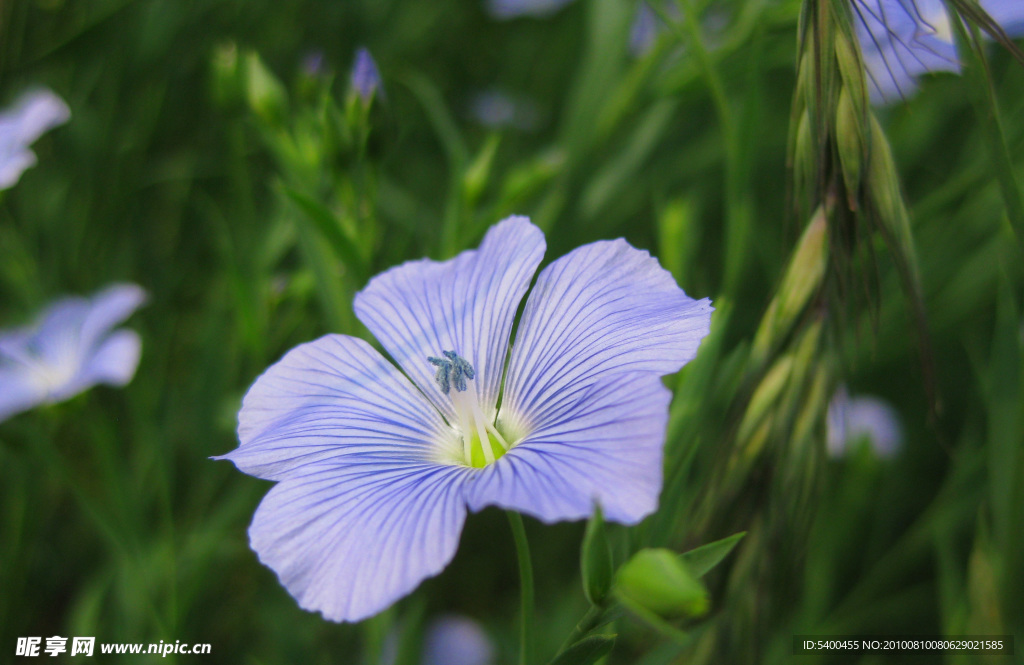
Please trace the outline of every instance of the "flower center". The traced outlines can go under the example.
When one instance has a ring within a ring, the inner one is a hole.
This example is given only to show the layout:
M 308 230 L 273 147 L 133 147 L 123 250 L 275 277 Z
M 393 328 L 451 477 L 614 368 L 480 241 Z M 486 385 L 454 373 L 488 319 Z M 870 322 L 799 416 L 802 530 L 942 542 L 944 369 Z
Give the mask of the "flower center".
M 487 418 L 480 405 L 475 391 L 468 390 L 467 380 L 473 380 L 476 374 L 471 364 L 454 351 L 444 351 L 441 358 L 429 356 L 428 361 L 438 368 L 434 378 L 443 393 L 450 396 L 456 416 L 456 422 L 452 424 L 457 436 L 461 441 L 461 455 L 456 455 L 457 461 L 462 464 L 476 468 L 481 468 L 494 462 L 506 453 L 511 446 L 495 426 L 492 418 Z

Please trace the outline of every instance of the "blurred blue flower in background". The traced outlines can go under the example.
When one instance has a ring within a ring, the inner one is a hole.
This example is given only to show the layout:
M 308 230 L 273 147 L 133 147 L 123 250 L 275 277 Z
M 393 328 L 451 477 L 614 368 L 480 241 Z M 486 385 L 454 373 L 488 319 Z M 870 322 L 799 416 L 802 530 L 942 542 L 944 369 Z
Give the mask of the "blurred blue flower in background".
M 136 332 L 125 329 L 111 330 L 131 315 L 145 300 L 145 293 L 140 287 L 130 284 L 120 284 L 109 287 L 90 298 L 70 297 L 55 302 L 30 326 L 0 333 L 0 421 L 35 406 L 63 401 L 97 384 L 125 386 L 133 377 L 140 358 L 141 340 Z
M 357 50 L 351 74 L 351 84 L 364 103 L 369 104 L 373 97 L 380 89 L 381 81 L 379 71 L 376 64 L 368 50 L 363 47 Z
M 640 56 L 649 51 L 656 41 L 664 27 L 661 20 L 646 2 L 640 2 L 630 32 L 630 51 L 635 56 Z M 675 8 L 674 4 L 670 7 Z
M 483 126 L 493 129 L 514 128 L 523 131 L 531 131 L 537 128 L 539 113 L 535 103 L 528 99 L 511 95 L 503 91 L 494 89 L 478 93 L 472 99 L 470 103 L 470 115 Z
M 1019 0 L 979 0 L 979 4 L 1002 28 L 1009 36 L 1014 37 L 1024 36 L 1024 3 Z
M 469 250 L 448 261 L 414 260 L 377 275 L 355 298 L 354 311 L 399 366 L 392 364 L 362 339 L 333 334 L 295 348 L 259 377 L 246 395 L 239 416 L 239 448 L 224 456 L 245 473 L 277 482 L 259 506 L 249 530 L 251 546 L 303 608 L 320 611 L 326 619 L 354 621 L 376 614 L 442 570 L 454 555 L 467 512 L 494 506 L 520 511 L 547 522 L 588 517 L 598 500 L 608 520 L 634 525 L 656 509 L 661 485 L 663 443 L 671 394 L 660 379 L 691 361 L 710 326 L 710 301 L 690 299 L 653 257 L 620 239 L 586 245 L 553 262 L 540 273 L 526 303 L 510 352 L 512 321 L 546 249 L 543 233 L 524 217 L 512 217 L 491 228 L 477 250 Z
M 423 633 L 420 665 L 495 665 L 495 647 L 484 628 L 479 622 L 460 614 L 444 614 L 432 620 L 426 627 Z M 393 628 L 384 641 L 379 661 L 383 665 L 395 665 L 398 655 L 400 632 Z
M 851 397 L 844 386 L 836 392 L 830 403 L 827 416 L 827 449 L 832 457 L 842 457 L 859 441 L 867 440 L 879 457 L 888 458 L 899 452 L 903 441 L 902 429 L 898 413 L 890 404 L 876 397 L 868 396 Z
M 8 189 L 17 183 L 22 173 L 36 163 L 36 157 L 29 146 L 45 132 L 66 122 L 70 116 L 70 112 L 63 100 L 50 90 L 38 89 L 24 93 L 9 109 L 0 112 L 0 190 Z
M 507 20 L 524 16 L 541 17 L 547 16 L 555 13 L 563 7 L 569 4 L 574 0 L 486 0 L 486 7 L 489 14 L 494 18 L 500 20 Z
M 867 69 L 869 90 L 874 103 L 891 103 L 899 100 L 915 90 L 917 77 L 928 72 L 960 72 L 960 63 L 955 46 L 950 17 L 942 0 L 855 0 L 853 5 L 858 37 Z M 980 0 L 979 4 L 1011 36 L 1024 35 L 1024 0 Z
M 323 76 L 327 73 L 326 60 L 325 54 L 322 50 L 316 49 L 308 52 L 302 57 L 300 71 L 306 76 L 312 78 L 317 78 Z M 372 57 L 370 62 L 372 63 Z
M 424 638 L 423 665 L 492 665 L 494 661 L 494 648 L 487 634 L 479 623 L 467 617 L 458 615 L 445 615 L 433 621 L 427 629 Z

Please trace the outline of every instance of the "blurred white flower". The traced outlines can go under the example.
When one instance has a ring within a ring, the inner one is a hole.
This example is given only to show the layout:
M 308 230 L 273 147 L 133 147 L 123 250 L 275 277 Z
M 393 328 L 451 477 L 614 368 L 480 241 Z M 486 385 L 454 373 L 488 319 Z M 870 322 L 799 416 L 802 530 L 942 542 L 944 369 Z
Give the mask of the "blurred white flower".
M 39 405 L 64 401 L 99 383 L 120 386 L 127 384 L 134 375 L 140 357 L 141 341 L 137 333 L 128 329 L 111 330 L 134 312 L 145 301 L 145 291 L 133 284 L 112 285 L 91 298 L 69 297 L 54 302 L 30 325 L 23 328 L 0 332 L 0 422 L 16 414 Z
M 861 440 L 867 439 L 879 457 L 888 458 L 893 456 L 901 449 L 903 440 L 901 423 L 897 412 L 890 404 L 883 400 L 872 396 L 863 396 L 851 397 L 844 386 L 835 393 L 829 407 L 827 417 L 827 450 L 832 457 L 841 457 L 854 445 Z
M 424 647 L 422 665 L 491 665 L 494 661 L 494 648 L 486 633 L 478 622 L 460 615 L 446 615 L 435 620 L 428 628 L 424 637 Z
M 70 111 L 64 101 L 49 89 L 37 89 L 25 93 L 9 108 L 0 112 L 0 190 L 8 189 L 17 183 L 22 173 L 36 163 L 36 157 L 29 146 L 43 134 L 50 129 L 66 122 L 70 116 Z

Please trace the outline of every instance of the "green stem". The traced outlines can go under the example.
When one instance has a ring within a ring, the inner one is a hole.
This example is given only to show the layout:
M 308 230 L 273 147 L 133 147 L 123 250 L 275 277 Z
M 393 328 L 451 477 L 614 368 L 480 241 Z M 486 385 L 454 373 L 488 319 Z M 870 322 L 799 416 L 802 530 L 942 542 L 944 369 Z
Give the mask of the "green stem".
M 606 608 L 592 605 L 574 628 L 562 646 L 560 652 L 564 651 L 584 637 L 599 625 Z
M 521 582 L 521 614 L 520 637 L 520 665 L 530 665 L 534 662 L 532 652 L 533 648 L 532 634 L 534 607 L 534 586 L 532 565 L 529 547 L 522 519 L 518 513 L 510 511 L 507 514 L 513 535 L 518 559 Z

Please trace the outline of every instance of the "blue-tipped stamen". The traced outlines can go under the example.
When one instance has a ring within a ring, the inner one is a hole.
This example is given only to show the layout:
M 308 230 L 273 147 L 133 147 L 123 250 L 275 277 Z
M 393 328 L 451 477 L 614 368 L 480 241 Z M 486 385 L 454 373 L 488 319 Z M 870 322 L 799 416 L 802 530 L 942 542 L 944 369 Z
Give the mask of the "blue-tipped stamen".
M 457 421 L 457 427 L 463 446 L 463 454 L 462 463 L 476 468 L 480 468 L 493 462 L 506 453 L 510 446 L 504 437 L 498 432 L 491 419 L 486 418 L 482 412 L 475 393 L 467 392 L 467 379 L 475 379 L 476 373 L 472 365 L 453 350 L 441 352 L 443 357 L 427 357 L 428 361 L 437 368 L 435 379 L 442 393 L 446 395 L 450 394 Z
M 450 362 L 444 359 L 433 357 L 428 357 L 428 361 L 437 367 L 437 371 L 435 375 L 435 380 L 443 394 L 449 394 L 450 384 L 449 376 L 452 366 Z
M 450 389 L 453 385 L 456 391 L 461 392 L 467 389 L 466 379 L 475 379 L 475 372 L 471 364 L 454 351 L 442 351 L 444 358 L 430 357 L 427 360 L 438 368 L 435 378 L 443 394 L 449 394 Z

